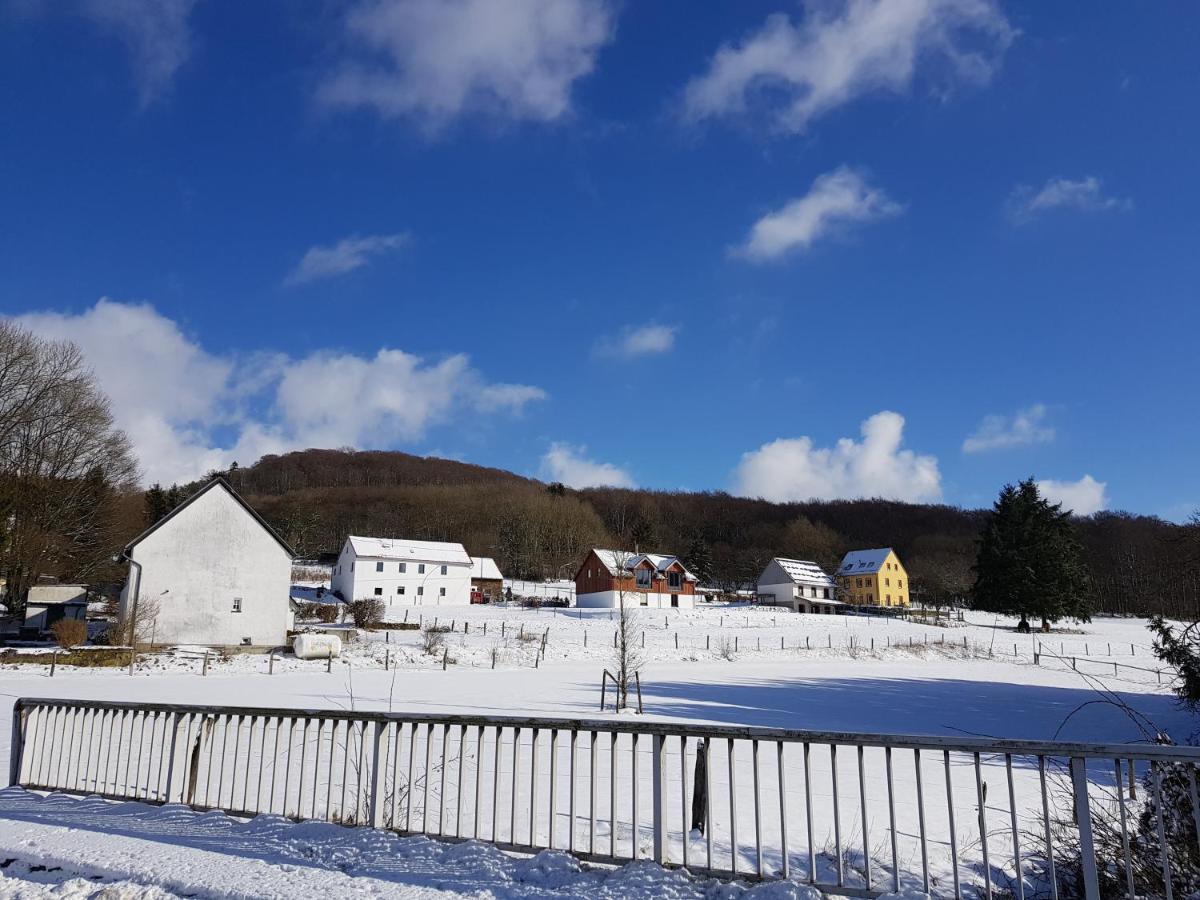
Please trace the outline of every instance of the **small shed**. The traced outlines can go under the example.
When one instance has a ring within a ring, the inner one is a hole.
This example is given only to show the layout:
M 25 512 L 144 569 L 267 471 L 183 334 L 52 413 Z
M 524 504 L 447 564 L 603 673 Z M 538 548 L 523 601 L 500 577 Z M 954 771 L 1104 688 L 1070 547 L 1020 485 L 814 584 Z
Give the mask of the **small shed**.
M 39 634 L 49 632 L 54 623 L 62 619 L 86 620 L 88 603 L 86 585 L 72 584 L 38 584 L 30 587 L 26 608 L 23 630 L 35 631 Z
M 503 599 L 503 576 L 493 558 L 486 557 L 471 557 L 471 586 L 473 595 L 477 593 L 481 598 L 481 602 L 497 602 Z

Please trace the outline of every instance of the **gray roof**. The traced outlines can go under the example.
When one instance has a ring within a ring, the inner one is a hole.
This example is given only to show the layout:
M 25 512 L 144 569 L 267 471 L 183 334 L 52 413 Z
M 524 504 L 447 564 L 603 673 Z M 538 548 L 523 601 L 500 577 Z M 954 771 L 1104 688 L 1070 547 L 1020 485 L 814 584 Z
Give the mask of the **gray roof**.
M 880 548 L 865 550 L 851 551 L 845 555 L 836 573 L 838 575 L 874 574 L 881 569 L 888 555 L 893 552 L 891 548 Z

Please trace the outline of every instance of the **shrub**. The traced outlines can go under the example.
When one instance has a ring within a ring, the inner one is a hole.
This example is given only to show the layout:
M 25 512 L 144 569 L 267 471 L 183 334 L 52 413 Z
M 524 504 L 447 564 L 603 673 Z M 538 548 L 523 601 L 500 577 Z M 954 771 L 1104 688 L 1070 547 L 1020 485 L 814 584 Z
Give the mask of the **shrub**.
M 434 655 L 438 653 L 444 645 L 445 640 L 444 635 L 448 629 L 431 625 L 426 625 L 422 631 L 422 648 L 424 653 L 428 655 Z
M 354 600 L 348 604 L 348 610 L 356 627 L 365 628 L 378 621 L 382 618 L 384 611 L 384 603 L 380 598 L 373 597 Z
M 51 630 L 60 647 L 67 649 L 86 643 L 87 639 L 87 621 L 76 619 L 60 619 L 51 625 Z
M 306 602 L 298 604 L 296 615 L 297 620 L 304 621 L 312 621 L 318 619 L 321 605 L 310 602 Z
M 316 617 L 318 621 L 324 624 L 330 624 L 337 621 L 339 613 L 339 605 L 335 604 L 314 604 L 316 607 Z

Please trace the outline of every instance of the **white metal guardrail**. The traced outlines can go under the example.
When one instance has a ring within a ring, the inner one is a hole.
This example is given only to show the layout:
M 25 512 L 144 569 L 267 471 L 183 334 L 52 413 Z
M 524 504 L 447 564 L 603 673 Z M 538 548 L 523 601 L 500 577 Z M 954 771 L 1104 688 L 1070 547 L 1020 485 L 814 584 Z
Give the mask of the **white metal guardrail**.
M 868 897 L 909 886 L 944 897 L 1098 897 L 1102 894 L 1169 897 L 1185 865 L 1163 831 L 1164 782 L 1187 785 L 1193 821 L 1200 827 L 1195 771 L 1200 752 L 1193 748 L 838 733 L 634 721 L 517 718 L 20 699 L 14 709 L 10 781 L 25 788 L 215 809 L 239 816 L 272 814 L 454 839 L 481 839 L 518 852 L 560 847 L 586 860 L 616 864 L 644 857 L 721 877 L 796 878 L 831 893 Z M 1157 834 L 1152 823 L 1148 847 L 1143 809 L 1158 810 Z

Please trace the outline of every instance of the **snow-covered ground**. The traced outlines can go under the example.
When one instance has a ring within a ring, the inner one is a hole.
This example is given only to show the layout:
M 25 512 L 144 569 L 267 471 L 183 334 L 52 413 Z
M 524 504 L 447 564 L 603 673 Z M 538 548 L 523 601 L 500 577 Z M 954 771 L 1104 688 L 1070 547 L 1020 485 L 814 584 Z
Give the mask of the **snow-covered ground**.
M 1160 687 L 1143 620 L 1105 619 L 1045 637 L 1014 634 L 1011 622 L 967 614 L 969 621 L 950 629 L 886 619 L 797 615 L 770 609 L 727 608 L 640 614 L 638 631 L 645 631 L 644 699 L 647 718 L 820 730 L 1119 742 L 1144 740 L 1144 733 L 1113 704 L 1089 704 L 1101 685 L 1181 742 L 1191 736 L 1193 719 L 1178 709 L 1165 684 Z M 123 670 L 59 668 L 52 680 L 44 666 L 9 666 L 0 671 L 3 694 L 262 706 L 600 718 L 599 673 L 611 664 L 613 624 L 606 610 L 545 611 L 479 606 L 432 612 L 440 625 L 454 623 L 442 651 L 425 654 L 420 631 L 376 632 L 351 645 L 326 673 L 326 663 L 277 658 L 270 676 L 266 657 L 249 655 L 213 660 L 206 678 L 194 653 L 147 661 L 131 679 Z M 348 841 L 387 842 L 388 853 L 409 859 L 398 847 L 423 847 L 425 880 L 393 861 L 379 879 L 372 864 L 315 866 L 354 876 L 355 891 L 378 896 L 372 879 L 415 889 L 490 890 L 497 896 L 605 896 L 602 884 L 529 886 L 518 861 L 481 847 L 468 851 L 418 839 L 403 839 L 320 825 L 293 825 L 263 818 L 247 824 L 179 809 L 156 814 L 132 804 L 0 796 L 0 855 L 34 863 L 55 846 L 93 846 L 97 833 L 122 834 L 115 821 L 123 814 L 142 824 L 128 840 L 167 841 L 176 853 L 228 852 L 223 830 L 274 829 L 272 841 L 327 847 L 337 834 Z M 136 867 L 109 869 L 90 864 L 62 872 L 116 878 L 187 892 L 198 885 L 142 879 Z M 455 852 L 492 860 L 501 868 L 466 882 L 453 873 L 461 863 Z M 690 880 L 668 889 L 680 876 L 656 872 L 653 896 L 699 896 Z M 955 803 L 971 809 L 974 785 L 966 771 L 955 785 Z M 1036 792 L 1027 771 L 1018 773 L 1018 803 L 1031 802 Z M 11 706 L 0 706 L 0 758 L 5 758 Z M 300 865 L 266 841 L 267 866 Z M 897 770 L 897 795 L 912 793 L 911 775 Z M 236 887 L 213 887 L 216 895 L 239 895 Z M 615 896 L 639 896 L 626 884 Z M 1040 641 L 1042 666 L 1031 662 Z M 393 607 L 389 617 L 402 620 L 406 612 Z M 1005 805 L 993 812 L 1002 827 Z M 901 803 L 901 823 L 913 813 Z M 820 849 L 828 841 L 818 822 Z

